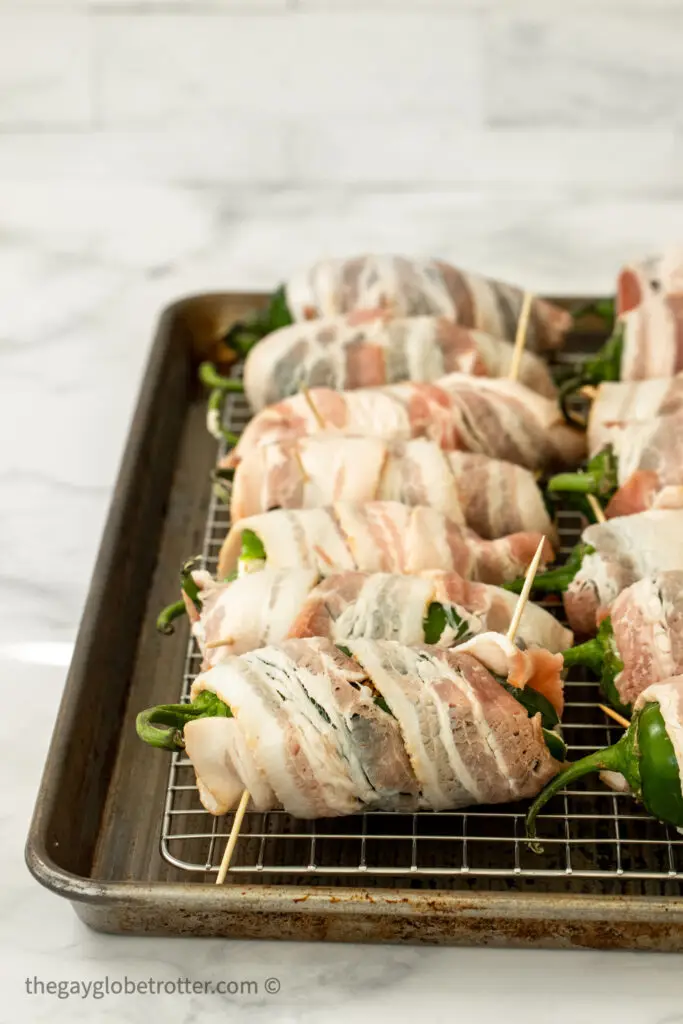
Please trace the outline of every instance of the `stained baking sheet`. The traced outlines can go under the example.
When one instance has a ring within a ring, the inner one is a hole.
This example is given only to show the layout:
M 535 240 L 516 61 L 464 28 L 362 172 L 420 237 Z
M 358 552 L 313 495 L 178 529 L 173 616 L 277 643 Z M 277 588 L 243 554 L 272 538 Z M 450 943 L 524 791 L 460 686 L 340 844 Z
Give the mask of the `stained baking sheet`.
M 198 360 L 213 355 L 227 326 L 263 297 L 220 295 L 185 299 L 166 312 L 160 324 L 127 447 L 27 845 L 28 865 L 42 883 L 72 900 L 80 916 L 95 928 L 121 932 L 418 941 L 683 949 L 682 840 L 645 816 L 630 799 L 599 787 L 594 778 L 549 804 L 539 822 L 546 853 L 539 859 L 522 843 L 523 806 L 476 808 L 450 814 L 372 814 L 312 823 L 296 821 L 281 813 L 247 814 L 226 886 L 212 885 L 232 818 L 211 819 L 198 804 L 192 771 L 179 757 L 173 762 L 137 741 L 133 722 L 140 708 L 177 699 L 199 666 L 183 622 L 172 639 L 158 636 L 153 625 L 158 609 L 176 596 L 178 567 L 187 556 L 203 549 L 210 568 L 227 525 L 227 512 L 212 499 L 209 475 L 217 450 L 204 425 L 205 397 L 195 383 Z M 565 732 L 571 756 L 615 740 L 619 731 L 596 710 L 597 686 L 579 675 L 570 677 Z M 590 326 L 572 340 L 572 351 L 593 350 L 602 339 Z M 565 550 L 572 544 L 579 523 L 569 514 L 561 522 Z M 246 412 L 237 402 L 231 413 L 234 422 Z

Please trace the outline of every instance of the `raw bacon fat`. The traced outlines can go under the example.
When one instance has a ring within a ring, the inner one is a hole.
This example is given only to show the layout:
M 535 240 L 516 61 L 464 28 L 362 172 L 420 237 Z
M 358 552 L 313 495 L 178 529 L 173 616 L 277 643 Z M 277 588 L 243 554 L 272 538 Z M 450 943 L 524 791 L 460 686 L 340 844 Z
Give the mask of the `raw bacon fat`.
M 600 385 L 591 406 L 588 425 L 588 454 L 593 455 L 609 444 L 624 426 L 634 421 L 648 421 L 657 417 L 683 411 L 683 373 L 674 377 L 632 382 L 607 382 Z
M 618 476 L 619 488 L 605 510 L 607 516 L 628 515 L 656 507 L 683 508 L 683 411 L 678 413 L 645 421 L 630 422 L 613 432 L 612 443 L 618 459 Z
M 378 499 L 432 507 L 459 524 L 466 523 L 482 537 L 493 538 L 524 530 L 536 530 L 554 537 L 554 529 L 533 474 L 519 465 L 461 452 L 446 452 L 433 442 L 420 438 L 406 442 L 389 442 L 379 439 L 320 434 L 256 447 L 237 466 L 232 487 L 231 514 L 233 521 L 274 508 L 314 508 L 340 501 L 364 502 Z
M 328 432 L 346 435 L 377 437 L 393 441 L 423 437 L 433 441 L 445 450 L 461 450 L 509 461 L 533 470 L 575 467 L 585 456 L 585 435 L 567 424 L 557 404 L 516 382 L 453 373 L 433 384 L 407 383 L 339 392 L 326 388 L 316 388 L 283 400 L 256 414 L 247 425 L 237 445 L 224 460 L 223 466 L 233 467 L 260 445 Z
M 324 508 L 296 510 L 275 510 L 241 520 L 232 526 L 221 549 L 218 570 L 219 579 L 228 576 L 238 563 L 242 530 L 250 529 L 262 540 L 270 568 L 310 568 L 323 575 L 346 570 L 416 574 L 428 570 L 450 570 L 468 578 L 490 583 L 501 583 L 523 574 L 541 540 L 541 535 L 531 532 L 514 534 L 491 541 L 484 540 L 469 529 L 459 526 L 437 511 L 421 506 L 410 507 L 391 501 L 360 504 L 340 502 Z M 544 561 L 553 560 L 552 546 L 546 541 Z
M 217 720 L 205 719 L 192 723 L 192 739 L 186 749 L 196 767 L 200 796 L 207 810 L 217 814 L 246 787 L 261 810 L 280 807 L 291 814 L 305 819 L 343 815 L 368 809 L 405 810 L 458 808 L 475 803 L 496 803 L 534 796 L 559 768 L 545 746 L 539 715 L 530 719 L 521 704 L 500 685 L 474 653 L 408 647 L 396 642 L 358 639 L 348 640 L 351 659 L 325 639 L 291 640 L 225 661 L 194 680 L 191 698 L 208 688 L 231 708 L 230 729 L 215 729 Z M 248 763 L 240 756 L 247 750 Z
M 397 255 L 364 255 L 356 258 L 327 259 L 292 277 L 286 284 L 287 304 L 295 321 L 346 314 L 359 309 L 384 309 L 394 317 L 426 315 L 443 316 L 464 326 L 476 328 L 497 337 L 513 340 L 525 293 L 521 289 L 471 273 L 465 273 L 441 261 L 429 259 L 410 260 Z M 536 297 L 532 303 L 527 342 L 529 349 L 541 351 L 559 346 L 571 326 L 571 318 L 567 311 Z
M 455 573 L 429 572 L 422 577 L 383 573 L 343 572 L 320 579 L 315 571 L 298 569 L 278 570 L 267 568 L 259 572 L 247 574 L 231 582 L 217 583 L 204 573 L 193 574 L 201 592 L 202 613 L 196 613 L 192 629 L 203 655 L 204 670 L 229 657 L 289 638 L 324 637 L 343 644 L 347 638 L 393 639 L 409 645 L 424 643 L 424 620 L 432 603 L 440 603 L 449 614 L 451 623 L 444 631 L 437 646 L 450 647 L 462 641 L 464 635 L 491 631 L 504 633 L 510 624 L 518 597 L 496 586 L 467 581 Z M 516 636 L 524 646 L 539 646 L 554 654 L 572 645 L 572 633 L 541 607 L 530 602 L 526 605 Z
M 476 330 L 458 325 L 443 317 L 423 316 L 391 318 L 385 310 L 368 310 L 346 315 L 296 323 L 273 332 L 252 349 L 247 358 L 244 371 L 245 391 L 251 408 L 255 411 L 296 393 L 303 387 L 323 386 L 343 390 L 409 381 L 431 382 L 453 371 L 495 377 L 507 375 L 514 350 L 511 343 Z M 517 378 L 532 389 L 550 398 L 557 393 L 546 363 L 533 353 L 524 351 Z
M 203 667 L 207 669 L 230 654 L 238 654 L 279 641 L 287 635 L 299 610 L 318 580 L 318 573 L 312 569 L 292 568 L 287 570 L 267 568 L 259 572 L 245 574 L 233 583 L 223 583 L 213 580 L 209 573 L 195 572 L 193 576 L 200 592 L 202 608 L 199 614 L 193 606 L 192 631 L 203 654 Z M 221 647 L 206 646 L 218 642 Z
M 617 293 L 617 311 L 624 327 L 624 345 L 621 363 L 621 376 L 624 381 L 671 377 L 683 370 L 683 249 L 671 249 L 663 254 L 625 267 L 620 274 Z
M 683 571 L 661 571 L 638 581 L 623 591 L 613 603 L 610 615 L 616 646 L 625 669 L 616 677 L 615 684 L 623 704 L 631 704 L 646 687 L 683 671 Z
M 602 618 L 609 613 L 614 600 L 626 587 L 647 576 L 669 569 L 683 570 L 683 510 L 653 510 L 630 516 L 618 517 L 587 527 L 582 536 L 584 542 L 594 548 L 594 552 L 584 556 L 581 567 L 564 595 L 564 603 L 570 625 L 575 632 L 585 635 L 593 634 Z

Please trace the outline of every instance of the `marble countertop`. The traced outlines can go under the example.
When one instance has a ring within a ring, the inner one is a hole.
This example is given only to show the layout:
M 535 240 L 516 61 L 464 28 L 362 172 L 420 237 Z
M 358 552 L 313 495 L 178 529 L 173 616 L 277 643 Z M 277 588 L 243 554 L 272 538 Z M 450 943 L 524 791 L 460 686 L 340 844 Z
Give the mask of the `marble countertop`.
M 376 947 L 120 938 L 97 935 L 83 927 L 67 904 L 40 888 L 24 869 L 23 844 L 103 522 L 156 318 L 164 304 L 185 293 L 214 289 L 269 288 L 291 270 L 321 254 L 372 249 L 430 253 L 552 293 L 609 292 L 620 260 L 683 236 L 683 203 L 670 200 L 597 203 L 578 195 L 572 199 L 506 190 L 485 202 L 478 193 L 356 192 L 351 188 L 312 193 L 288 190 L 259 193 L 212 187 L 8 183 L 0 191 L 0 510 L 3 558 L 0 570 L 0 671 L 4 686 L 4 760 L 11 777 L 0 813 L 0 976 L 4 982 L 0 1022 L 91 1020 L 143 1021 L 151 1011 L 167 1020 L 341 1021 L 357 1013 L 408 1022 L 426 1009 L 433 1021 L 494 1019 L 504 998 L 508 1021 L 618 1019 L 621 1024 L 671 1024 L 682 1019 L 683 972 L 680 956 L 594 953 Z M 28 993 L 25 979 L 92 981 L 131 979 L 281 979 L 279 994 L 72 997 Z

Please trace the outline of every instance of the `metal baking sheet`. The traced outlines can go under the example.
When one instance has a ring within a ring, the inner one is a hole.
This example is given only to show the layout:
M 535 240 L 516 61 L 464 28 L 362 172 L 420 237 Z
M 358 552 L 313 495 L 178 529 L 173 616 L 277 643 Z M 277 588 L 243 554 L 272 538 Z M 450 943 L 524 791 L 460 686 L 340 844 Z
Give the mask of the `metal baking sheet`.
M 205 398 L 195 382 L 199 360 L 220 355 L 220 340 L 229 324 L 265 298 L 247 295 L 210 295 L 186 299 L 169 308 L 161 319 L 118 480 L 27 843 L 27 864 L 39 881 L 72 901 L 81 919 L 99 930 L 138 934 L 188 934 L 250 937 L 683 950 L 683 839 L 647 818 L 630 799 L 588 784 L 552 801 L 538 825 L 547 852 L 538 859 L 523 844 L 523 806 L 476 808 L 451 814 L 365 815 L 320 822 L 300 822 L 279 813 L 247 815 L 225 886 L 212 884 L 232 818 L 211 819 L 197 801 L 192 771 L 179 756 L 171 761 L 137 741 L 133 722 L 139 708 L 176 699 L 199 666 L 183 622 L 171 639 L 158 636 L 153 624 L 158 608 L 175 597 L 178 567 L 188 555 L 202 551 L 209 566 L 228 523 L 227 513 L 212 496 L 209 477 L 217 447 L 205 430 Z M 572 755 L 616 739 L 616 732 L 596 709 L 597 686 L 577 674 L 569 680 L 565 735 Z M 569 345 L 569 352 L 596 348 L 602 338 L 589 321 Z M 561 520 L 564 545 L 571 544 L 579 523 L 568 513 Z M 234 424 L 247 413 L 237 400 L 229 413 Z

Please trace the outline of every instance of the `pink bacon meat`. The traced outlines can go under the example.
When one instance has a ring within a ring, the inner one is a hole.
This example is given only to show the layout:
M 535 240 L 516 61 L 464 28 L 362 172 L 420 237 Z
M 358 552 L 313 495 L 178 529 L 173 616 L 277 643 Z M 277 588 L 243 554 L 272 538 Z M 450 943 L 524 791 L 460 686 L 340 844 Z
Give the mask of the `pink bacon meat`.
M 285 285 L 287 305 L 295 321 L 346 314 L 359 309 L 385 309 L 394 317 L 429 315 L 443 316 L 464 326 L 479 329 L 497 337 L 513 340 L 522 305 L 524 293 L 520 288 L 460 270 L 442 261 L 430 259 L 410 259 L 394 255 L 364 255 L 356 258 L 326 259 L 293 276 Z M 567 311 L 550 302 L 533 298 L 527 341 L 529 349 L 542 351 L 560 346 L 573 323 Z
M 340 390 L 389 384 L 407 380 L 422 382 L 434 381 L 453 371 L 493 377 L 505 376 L 509 371 L 513 350 L 512 343 L 476 330 L 463 327 L 443 317 L 423 316 L 393 318 L 384 310 L 370 310 L 289 325 L 270 334 L 250 351 L 244 367 L 245 392 L 252 410 L 257 410 L 298 392 L 302 387 L 325 386 Z M 555 397 L 556 390 L 547 366 L 541 358 L 525 350 L 520 364 L 518 380 L 546 397 Z
M 313 568 L 322 575 L 348 570 L 415 574 L 429 570 L 453 570 L 464 577 L 490 583 L 499 583 L 514 579 L 524 573 L 541 539 L 538 533 L 518 533 L 494 540 L 484 540 L 472 531 L 454 523 L 441 513 L 421 506 L 408 507 L 395 502 L 377 501 L 360 505 L 342 502 L 323 508 L 296 510 L 275 510 L 241 520 L 231 527 L 219 555 L 218 577 L 226 578 L 238 564 L 242 530 L 251 530 L 259 537 L 266 551 L 267 563 L 272 568 Z M 553 548 L 546 540 L 544 561 L 553 560 Z
M 614 436 L 627 424 L 637 421 L 646 421 L 683 411 L 683 372 L 674 377 L 638 381 L 606 382 L 600 385 L 591 406 L 588 425 L 588 451 L 594 455 L 607 444 L 612 442 Z
M 327 432 L 337 432 L 345 435 L 372 436 L 394 441 L 425 437 L 446 450 L 462 450 L 512 462 L 534 470 L 577 466 L 585 453 L 585 435 L 567 424 L 556 403 L 513 381 L 452 374 L 433 384 L 407 383 L 342 392 L 326 388 L 316 388 L 289 398 L 265 409 L 250 420 L 235 449 L 225 459 L 223 465 L 231 468 L 259 445 Z
M 683 672 L 683 571 L 663 571 L 640 580 L 623 591 L 613 603 L 610 614 L 615 643 L 625 669 L 615 678 L 615 685 L 623 704 L 628 705 L 648 686 Z
M 620 273 L 617 292 L 617 311 L 624 328 L 624 342 L 621 363 L 621 379 L 629 380 L 670 377 L 683 370 L 683 249 L 672 249 L 662 254 L 625 267 Z
M 475 635 L 485 631 L 506 632 L 517 604 L 516 596 L 496 586 L 468 581 L 454 573 L 435 572 L 416 576 L 352 571 L 337 573 L 321 579 L 314 570 L 266 568 L 228 582 L 216 582 L 207 572 L 197 571 L 193 575 L 200 592 L 201 612 L 188 602 L 193 634 L 202 652 L 204 670 L 234 654 L 239 654 L 290 638 L 319 636 L 343 643 L 349 636 L 397 640 L 412 646 L 425 642 L 424 620 L 432 603 L 440 603 L 451 617 L 438 642 L 438 646 L 452 646 L 461 641 L 464 633 Z M 573 636 L 549 612 L 530 601 L 525 607 L 516 636 L 527 646 L 539 645 L 554 654 L 571 647 Z
M 466 524 L 482 537 L 493 538 L 525 530 L 539 531 L 554 537 L 555 530 L 532 472 L 511 463 L 462 452 L 447 452 L 425 437 L 405 442 L 389 442 L 379 439 L 320 434 L 261 446 L 248 453 L 236 468 L 231 495 L 232 521 L 273 508 L 308 508 L 324 506 L 340 500 L 359 502 L 383 500 L 433 507 L 461 525 Z
M 603 523 L 592 524 L 583 531 L 582 541 L 593 550 L 583 556 L 581 566 L 564 594 L 564 605 L 571 628 L 578 634 L 593 635 L 600 622 L 609 612 L 618 595 L 627 587 L 647 576 L 665 569 L 683 570 L 683 510 L 653 510 L 633 515 L 610 519 Z
M 604 511 L 608 517 L 628 515 L 654 508 L 683 508 L 683 411 L 676 414 L 660 417 L 647 421 L 634 421 L 612 430 L 611 441 L 618 460 L 618 479 L 619 487 Z

